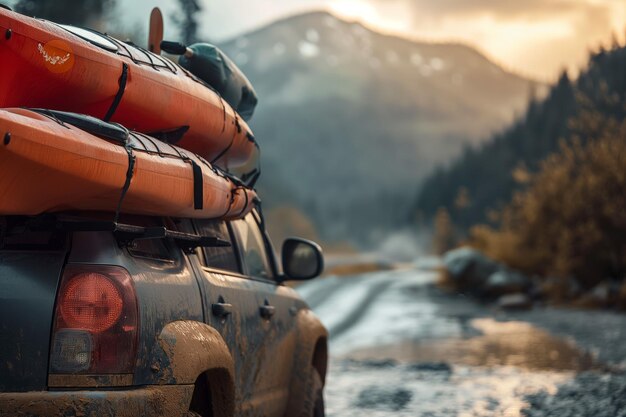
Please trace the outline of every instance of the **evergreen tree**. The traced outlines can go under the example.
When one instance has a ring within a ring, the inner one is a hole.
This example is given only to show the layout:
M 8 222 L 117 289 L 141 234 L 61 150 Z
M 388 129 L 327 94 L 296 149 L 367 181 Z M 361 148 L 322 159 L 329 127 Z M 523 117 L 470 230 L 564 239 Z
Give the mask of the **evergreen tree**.
M 115 6 L 116 0 L 18 0 L 14 7 L 14 11 L 27 15 L 45 19 L 60 23 L 78 26 L 98 26 L 98 21 Z
M 517 167 L 523 166 L 530 173 L 537 172 L 542 160 L 559 149 L 560 142 L 577 138 L 584 144 L 592 138 L 597 136 L 602 127 L 599 123 L 586 120 L 589 109 L 604 116 L 619 120 L 626 118 L 626 47 L 619 45 L 616 39 L 609 50 L 601 48 L 591 53 L 588 68 L 573 82 L 565 70 L 544 100 L 530 100 L 527 113 L 508 129 L 496 135 L 478 149 L 467 148 L 459 159 L 448 167 L 438 169 L 423 184 L 414 210 L 423 213 L 427 219 L 433 220 L 439 207 L 445 206 L 454 220 L 461 238 L 465 231 L 473 225 L 486 222 L 495 225 L 489 213 L 500 210 L 511 198 L 516 190 L 522 189 L 527 185 L 517 181 L 513 174 Z M 456 203 L 459 189 L 466 189 L 472 204 L 461 209 Z
M 433 244 L 434 250 L 437 255 L 442 255 L 453 248 L 455 243 L 453 226 L 452 221 L 448 212 L 444 207 L 439 208 L 435 217 L 434 226 L 434 231 Z
M 198 15 L 202 8 L 200 0 L 178 0 L 180 8 L 179 12 L 172 15 L 172 19 L 179 28 L 182 39 L 182 41 L 188 45 L 198 41 Z

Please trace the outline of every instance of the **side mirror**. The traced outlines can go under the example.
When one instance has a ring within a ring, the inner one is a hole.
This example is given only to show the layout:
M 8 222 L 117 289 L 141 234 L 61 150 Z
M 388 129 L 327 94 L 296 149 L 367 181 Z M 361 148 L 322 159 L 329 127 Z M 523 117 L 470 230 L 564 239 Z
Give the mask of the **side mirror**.
M 284 241 L 282 248 L 282 259 L 283 269 L 286 276 L 284 280 L 306 280 L 314 278 L 320 275 L 323 271 L 324 265 L 322 250 L 316 243 L 304 239 L 296 238 L 289 238 Z

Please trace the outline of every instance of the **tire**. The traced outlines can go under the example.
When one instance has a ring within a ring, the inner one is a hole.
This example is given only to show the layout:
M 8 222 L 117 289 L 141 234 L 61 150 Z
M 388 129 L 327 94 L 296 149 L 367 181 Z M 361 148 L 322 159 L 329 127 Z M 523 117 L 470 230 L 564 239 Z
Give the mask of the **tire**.
M 313 391 L 315 400 L 314 405 L 312 417 L 325 417 L 325 406 L 323 392 L 323 384 L 320 376 L 317 370 L 313 370 Z

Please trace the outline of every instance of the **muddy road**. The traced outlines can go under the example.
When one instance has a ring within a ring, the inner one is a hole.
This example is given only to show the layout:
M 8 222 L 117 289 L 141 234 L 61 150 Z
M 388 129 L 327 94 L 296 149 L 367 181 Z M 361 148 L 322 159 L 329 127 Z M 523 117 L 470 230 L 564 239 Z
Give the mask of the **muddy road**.
M 330 330 L 331 361 L 326 390 L 327 415 L 331 417 L 380 416 L 626 416 L 626 315 L 603 312 L 589 312 L 538 308 L 530 312 L 502 313 L 462 297 L 443 294 L 433 285 L 436 275 L 432 270 L 409 269 L 367 274 L 361 276 L 319 279 L 298 289 Z

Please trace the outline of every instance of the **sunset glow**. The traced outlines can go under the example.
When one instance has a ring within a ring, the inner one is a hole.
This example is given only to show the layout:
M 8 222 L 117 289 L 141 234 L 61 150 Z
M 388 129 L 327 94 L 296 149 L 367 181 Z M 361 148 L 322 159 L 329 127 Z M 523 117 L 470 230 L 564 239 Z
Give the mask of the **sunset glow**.
M 626 31 L 626 1 L 620 0 L 432 0 L 205 0 L 201 31 L 207 38 L 218 41 L 234 37 L 287 16 L 313 10 L 327 10 L 345 19 L 359 21 L 372 29 L 421 41 L 446 42 L 460 42 L 473 46 L 504 67 L 524 75 L 546 81 L 553 81 L 562 69 L 567 68 L 574 74 L 586 61 L 588 50 L 610 43 L 612 33 L 622 40 Z M 124 11 L 123 16 L 131 26 L 148 15 L 151 7 L 158 6 L 162 8 L 167 19 L 173 13 L 176 3 L 172 0 L 120 0 L 120 6 Z
M 610 42 L 613 33 L 622 40 L 626 29 L 626 2 L 609 0 L 535 0 L 511 6 L 506 2 L 467 1 L 462 6 L 460 2 L 450 1 L 445 4 L 459 3 L 459 8 L 439 6 L 432 7 L 423 0 L 414 2 L 400 0 L 385 2 L 378 0 L 338 0 L 326 2 L 326 6 L 334 13 L 341 17 L 361 21 L 371 28 L 420 40 L 443 42 L 455 41 L 472 45 L 505 67 L 528 76 L 548 81 L 554 79 L 561 70 L 566 68 L 575 74 L 586 60 L 588 50 Z

